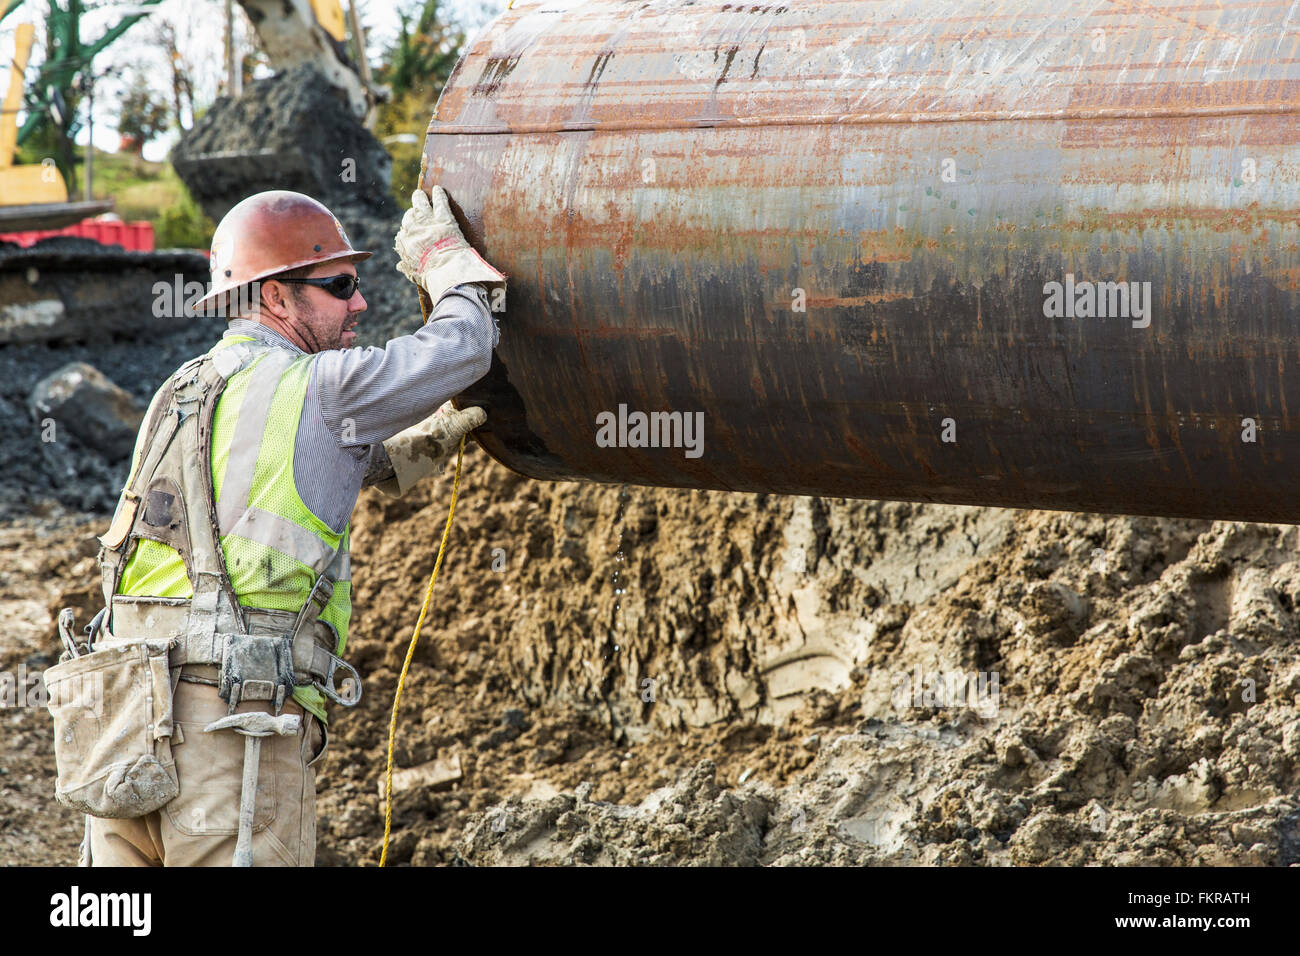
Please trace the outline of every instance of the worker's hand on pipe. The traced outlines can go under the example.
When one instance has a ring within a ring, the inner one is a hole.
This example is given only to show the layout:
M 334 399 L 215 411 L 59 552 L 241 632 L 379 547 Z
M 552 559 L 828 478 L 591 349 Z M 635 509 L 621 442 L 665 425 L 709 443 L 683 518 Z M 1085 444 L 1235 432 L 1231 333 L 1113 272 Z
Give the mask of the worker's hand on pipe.
M 385 494 L 396 497 L 402 496 L 421 478 L 441 472 L 449 460 L 455 456 L 461 439 L 466 433 L 486 423 L 487 413 L 480 407 L 455 408 L 447 401 L 432 415 L 382 443 L 393 466 L 393 477 L 375 485 Z
M 432 198 L 419 189 L 412 193 L 412 207 L 405 214 L 395 240 L 395 248 L 399 256 L 398 270 L 425 289 L 434 303 L 452 286 L 470 282 L 504 282 L 506 277 L 486 262 L 467 242 L 450 209 L 445 191 L 440 185 L 433 185 Z

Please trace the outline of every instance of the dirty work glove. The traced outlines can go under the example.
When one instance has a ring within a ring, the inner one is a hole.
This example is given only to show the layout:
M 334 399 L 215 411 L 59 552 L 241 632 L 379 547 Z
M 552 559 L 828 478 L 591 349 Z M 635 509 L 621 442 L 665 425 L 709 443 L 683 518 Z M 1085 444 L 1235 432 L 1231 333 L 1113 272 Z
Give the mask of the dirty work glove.
M 392 476 L 377 482 L 376 487 L 383 493 L 392 497 L 401 497 L 421 478 L 440 472 L 457 451 L 462 436 L 486 422 L 486 413 L 482 408 L 472 407 L 456 410 L 448 400 L 433 414 L 421 422 L 402 431 L 382 443 L 392 465 Z
M 412 208 L 405 213 L 395 240 L 395 248 L 399 256 L 398 270 L 414 282 L 424 287 L 434 303 L 452 286 L 470 282 L 504 282 L 506 277 L 490 265 L 468 244 L 449 207 L 445 189 L 434 184 L 431 198 L 418 188 L 412 195 Z

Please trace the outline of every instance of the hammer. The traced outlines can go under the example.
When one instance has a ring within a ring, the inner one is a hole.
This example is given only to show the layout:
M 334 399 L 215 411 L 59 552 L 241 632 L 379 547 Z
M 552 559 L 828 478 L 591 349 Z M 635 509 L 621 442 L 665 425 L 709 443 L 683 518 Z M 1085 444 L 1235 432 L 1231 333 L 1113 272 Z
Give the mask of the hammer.
M 273 734 L 286 736 L 297 734 L 302 718 L 296 714 L 284 714 L 277 716 L 258 711 L 228 715 L 205 726 L 204 731 L 209 732 L 228 729 L 245 736 L 245 746 L 238 835 L 232 865 L 236 867 L 252 867 L 252 851 L 251 842 L 258 774 L 261 738 Z

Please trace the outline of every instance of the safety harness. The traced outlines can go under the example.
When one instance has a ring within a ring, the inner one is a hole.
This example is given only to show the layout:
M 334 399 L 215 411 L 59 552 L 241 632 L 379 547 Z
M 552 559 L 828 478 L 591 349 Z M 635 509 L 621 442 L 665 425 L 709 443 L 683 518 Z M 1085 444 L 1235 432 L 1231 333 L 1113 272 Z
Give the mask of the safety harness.
M 334 582 L 348 574 L 344 537 L 332 554 L 317 543 L 313 566 L 324 564 L 300 612 L 241 608 L 226 567 L 220 539 L 222 528 L 213 488 L 210 454 L 216 405 L 229 379 L 275 348 L 260 342 L 237 342 L 186 362 L 172 377 L 152 402 L 143 428 L 141 448 L 112 525 L 103 537 L 99 559 L 107 614 L 99 644 L 169 637 L 172 679 L 215 685 L 233 714 L 240 700 L 268 700 L 278 714 L 295 687 L 313 686 L 340 705 L 353 706 L 360 701 L 361 682 L 355 670 L 335 654 L 337 635 L 320 617 L 334 592 Z M 116 594 L 125 566 L 140 539 L 173 547 L 182 560 L 193 591 L 190 598 L 144 597 Z M 249 508 L 231 518 L 290 538 L 268 513 Z M 285 366 L 271 354 L 264 373 L 274 375 Z M 261 433 L 235 435 L 242 442 L 261 440 Z M 333 682 L 339 669 L 348 676 L 341 690 Z

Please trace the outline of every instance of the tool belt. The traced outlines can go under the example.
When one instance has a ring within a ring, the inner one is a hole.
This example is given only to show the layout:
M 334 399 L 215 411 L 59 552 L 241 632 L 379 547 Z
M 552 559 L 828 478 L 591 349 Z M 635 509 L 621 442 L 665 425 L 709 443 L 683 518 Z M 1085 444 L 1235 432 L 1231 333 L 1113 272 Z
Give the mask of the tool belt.
M 165 641 L 137 641 L 91 651 L 78 644 L 44 675 L 53 727 L 57 774 L 54 794 L 61 804 L 99 818 L 135 818 L 157 810 L 179 795 L 179 784 L 171 749 L 173 726 L 172 691 Z M 60 619 L 61 631 L 71 629 L 71 612 L 65 610 Z
M 332 652 L 336 639 L 333 629 L 316 618 L 311 600 L 301 613 L 244 608 L 249 633 L 195 633 L 192 629 L 189 599 L 146 598 L 117 595 L 113 598 L 112 631 L 101 639 L 102 644 L 162 637 L 169 641 L 169 666 L 180 671 L 180 680 L 216 685 L 232 712 L 241 700 L 271 700 L 277 714 L 294 687 L 314 686 L 334 702 L 351 707 L 360 700 L 361 680 L 353 667 Z M 341 670 L 344 676 L 342 687 L 336 686 L 335 679 Z M 326 591 L 320 607 L 329 600 Z
M 330 570 L 339 559 L 344 537 L 331 557 L 320 556 L 314 585 L 299 612 L 241 608 L 225 566 L 209 462 L 215 407 L 228 379 L 257 359 L 264 348 L 238 344 L 197 358 L 183 365 L 155 396 L 143 424 L 136 457 L 111 527 L 102 538 L 99 559 L 105 608 L 87 628 L 84 642 L 73 631 L 72 613 L 65 609 L 58 618 L 65 654 L 47 674 L 56 743 L 56 796 L 64 804 L 101 817 L 140 817 L 175 799 L 179 785 L 171 753 L 172 697 L 179 679 L 215 685 L 232 715 L 243 701 L 268 701 L 277 716 L 297 688 L 311 686 L 343 706 L 354 706 L 361 696 L 358 672 L 334 654 L 338 636 L 320 617 L 335 592 Z M 193 596 L 183 599 L 129 596 L 116 593 L 125 566 L 140 540 L 172 547 L 184 565 Z M 348 677 L 341 689 L 334 684 L 340 669 Z

